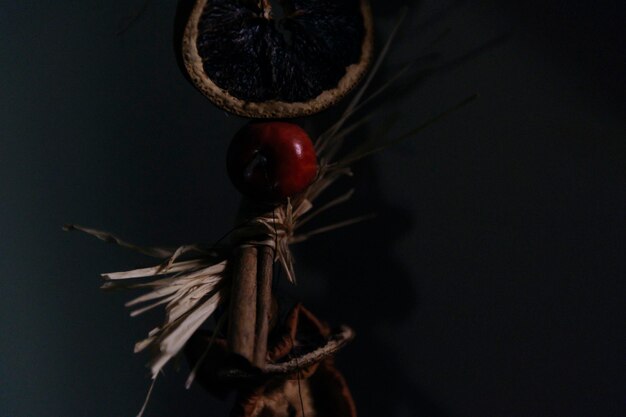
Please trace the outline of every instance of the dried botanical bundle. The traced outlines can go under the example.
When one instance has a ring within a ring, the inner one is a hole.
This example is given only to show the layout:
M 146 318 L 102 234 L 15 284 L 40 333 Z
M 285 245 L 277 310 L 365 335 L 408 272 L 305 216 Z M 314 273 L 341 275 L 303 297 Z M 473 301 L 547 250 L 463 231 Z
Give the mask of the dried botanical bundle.
M 307 240 L 312 236 L 356 223 L 371 217 L 370 215 L 357 217 L 316 229 L 302 232 L 303 226 L 326 211 L 349 200 L 352 194 L 352 190 L 319 207 L 315 206 L 316 201 L 339 178 L 352 175 L 351 165 L 363 158 L 413 136 L 420 131 L 449 113 L 473 100 L 475 96 L 467 98 L 448 110 L 395 138 L 375 137 L 368 141 L 364 141 L 356 148 L 337 158 L 346 138 L 369 119 L 370 114 L 348 124 L 355 114 L 393 83 L 395 77 L 364 98 L 365 93 L 388 51 L 398 27 L 398 23 L 381 52 L 368 77 L 336 123 L 316 139 L 315 146 L 320 163 L 318 176 L 305 192 L 281 205 L 246 219 L 232 230 L 227 239 L 214 246 L 190 245 L 181 246 L 175 249 L 159 248 L 143 248 L 126 242 L 108 233 L 75 225 L 67 225 L 66 230 L 79 230 L 101 239 L 162 260 L 153 267 L 128 271 L 101 274 L 106 281 L 102 288 L 149 289 L 149 292 L 127 303 L 127 307 L 133 307 L 132 316 L 137 315 L 161 305 L 165 306 L 166 315 L 164 323 L 150 331 L 147 338 L 138 342 L 135 347 L 136 352 L 152 347 L 154 353 L 149 365 L 153 379 L 168 361 L 180 352 L 193 333 L 215 312 L 218 306 L 228 302 L 229 256 L 237 246 L 265 246 L 271 248 L 290 282 L 295 283 L 296 279 L 290 245 Z M 198 255 L 181 261 L 182 256 Z M 141 277 L 150 281 L 136 283 Z M 403 68 L 398 74 L 405 73 Z
M 291 252 L 289 246 L 293 243 L 304 241 L 313 235 L 351 224 L 365 219 L 360 217 L 301 234 L 300 228 L 314 218 L 330 208 L 348 200 L 352 191 L 314 210 L 314 203 L 323 192 L 340 177 L 351 174 L 350 164 L 382 144 L 372 144 L 335 162 L 334 157 L 348 134 L 362 122 L 344 128 L 345 123 L 353 113 L 370 81 L 371 75 L 340 120 L 315 141 L 320 163 L 319 176 L 304 193 L 268 211 L 242 221 L 221 244 L 211 247 L 196 245 L 181 246 L 173 250 L 165 248 L 143 248 L 126 242 L 108 233 L 76 225 L 67 225 L 65 230 L 79 230 L 104 240 L 162 260 L 159 264 L 149 268 L 102 274 L 105 280 L 104 289 L 149 289 L 147 293 L 125 304 L 134 309 L 130 315 L 135 316 L 159 306 L 165 305 L 166 316 L 163 325 L 150 331 L 147 338 L 138 342 L 135 347 L 135 353 L 153 346 L 154 355 L 149 364 L 153 379 L 171 358 L 178 354 L 191 336 L 215 311 L 219 305 L 227 302 L 227 289 L 229 255 L 235 248 L 243 245 L 252 246 L 266 246 L 273 249 L 290 282 L 296 281 Z M 180 260 L 182 255 L 199 255 L 190 259 Z M 140 279 L 151 279 L 147 282 L 135 282 Z
M 271 285 L 272 265 L 278 261 L 290 282 L 295 283 L 296 279 L 290 245 L 304 241 L 315 235 L 363 221 L 371 215 L 359 216 L 312 230 L 304 227 L 313 219 L 350 199 L 352 190 L 319 206 L 320 197 L 340 178 L 352 175 L 351 165 L 363 158 L 413 136 L 424 128 L 472 100 L 475 96 L 469 97 L 450 109 L 426 121 L 421 125 L 394 138 L 387 138 L 386 132 L 359 143 L 354 149 L 344 149 L 345 140 L 370 119 L 372 113 L 354 118 L 364 107 L 383 92 L 409 68 L 411 63 L 369 95 L 365 94 L 389 49 L 400 21 L 386 43 L 366 80 L 336 122 L 314 141 L 319 164 L 318 175 L 305 191 L 277 205 L 269 206 L 244 202 L 239 216 L 240 221 L 224 239 L 213 245 L 185 245 L 173 249 L 154 247 L 144 248 L 126 242 L 109 233 L 76 225 L 67 225 L 65 230 L 77 230 L 159 260 L 154 267 L 102 274 L 105 281 L 103 289 L 139 289 L 148 291 L 125 304 L 133 309 L 130 315 L 135 316 L 160 306 L 165 308 L 165 318 L 162 325 L 151 330 L 146 338 L 136 343 L 135 352 L 149 350 L 153 353 L 148 364 L 153 380 L 171 359 L 179 354 L 202 325 L 221 307 L 226 312 L 217 322 L 216 335 L 225 318 L 229 316 L 228 350 L 244 357 L 266 377 L 287 372 L 295 366 L 299 375 L 300 367 L 319 367 L 321 373 L 306 383 L 306 388 L 317 392 L 309 395 L 332 395 L 320 388 L 319 379 L 338 385 L 338 393 L 347 390 L 341 376 L 335 371 L 328 357 L 354 336 L 348 327 L 331 337 L 326 328 L 319 332 L 329 338 L 323 349 L 303 356 L 293 362 L 274 363 L 279 357 L 267 351 L 271 302 Z M 257 385 L 242 404 L 253 408 L 268 402 L 267 385 Z M 293 384 L 287 380 L 275 393 L 284 407 L 290 404 Z M 204 353 L 196 356 L 197 360 L 186 383 L 190 385 L 212 347 L 213 342 L 206 344 Z M 235 379 L 246 374 L 242 369 L 232 369 L 230 377 Z M 350 399 L 342 404 L 354 415 L 353 405 Z M 246 408 L 241 416 L 257 415 Z M 216 341 L 215 347 L 224 347 L 225 340 Z

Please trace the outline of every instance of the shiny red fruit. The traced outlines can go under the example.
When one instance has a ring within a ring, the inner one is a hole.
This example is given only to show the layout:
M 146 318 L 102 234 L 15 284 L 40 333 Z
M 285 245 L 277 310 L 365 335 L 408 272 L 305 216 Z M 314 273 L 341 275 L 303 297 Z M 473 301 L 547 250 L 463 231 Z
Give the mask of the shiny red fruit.
M 238 190 L 244 195 L 254 199 L 266 202 L 277 202 L 301 193 L 310 185 L 317 175 L 318 166 L 314 147 L 307 133 L 296 124 L 284 122 L 252 122 L 243 127 L 234 137 L 230 144 L 227 155 L 227 168 L 230 179 Z

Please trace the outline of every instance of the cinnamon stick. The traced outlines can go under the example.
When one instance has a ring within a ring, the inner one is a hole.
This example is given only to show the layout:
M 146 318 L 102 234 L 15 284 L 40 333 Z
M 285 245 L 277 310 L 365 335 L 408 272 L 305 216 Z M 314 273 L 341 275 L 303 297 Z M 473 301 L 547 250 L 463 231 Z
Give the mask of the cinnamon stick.
M 245 246 L 235 249 L 232 260 L 233 270 L 233 280 L 231 290 L 231 298 L 229 310 L 228 344 L 231 352 L 242 356 L 251 362 L 255 352 L 255 333 L 257 308 L 256 304 L 257 298 L 257 248 L 252 246 Z
M 258 255 L 257 262 L 257 290 L 256 313 L 256 335 L 253 358 L 253 365 L 262 368 L 266 365 L 267 344 L 271 311 L 272 295 L 272 281 L 274 257 L 274 251 L 270 246 L 260 245 L 257 251 Z

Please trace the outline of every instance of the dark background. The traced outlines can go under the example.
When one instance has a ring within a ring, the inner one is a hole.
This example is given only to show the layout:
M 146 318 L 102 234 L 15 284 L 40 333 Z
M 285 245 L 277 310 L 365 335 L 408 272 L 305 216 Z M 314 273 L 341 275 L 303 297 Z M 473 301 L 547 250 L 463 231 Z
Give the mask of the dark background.
M 404 131 L 476 91 L 482 97 L 410 141 L 358 165 L 353 183 L 358 194 L 342 214 L 378 213 L 377 219 L 297 246 L 299 286 L 291 292 L 327 321 L 355 326 L 359 338 L 338 357 L 363 417 L 580 416 L 626 416 L 624 160 L 626 125 L 626 18 L 623 2 L 509 1 L 429 1 L 411 5 L 406 24 L 379 79 L 391 76 L 399 65 L 425 53 L 428 44 L 449 28 L 450 33 L 433 47 L 444 65 L 423 83 L 406 78 L 387 104 L 372 107 L 378 115 L 364 135 L 395 113 L 399 121 L 392 133 Z M 229 229 L 239 198 L 225 176 L 224 157 L 228 139 L 244 121 L 216 109 L 186 82 L 176 64 L 171 39 L 176 2 L 154 0 L 123 36 L 115 33 L 143 2 L 79 1 L 0 1 L 0 416 L 133 416 L 139 410 L 149 383 L 143 356 L 132 355 L 132 344 L 161 321 L 161 312 L 130 320 L 123 304 L 132 294 L 101 294 L 99 273 L 149 264 L 143 257 L 81 235 L 61 232 L 63 223 L 74 222 L 112 231 L 138 244 L 170 244 L 213 241 Z M 184 391 L 185 363 L 177 373 L 172 365 L 158 382 L 146 416 L 227 416 L 227 406 L 205 395 L 199 388 Z M 379 39 L 389 32 L 401 1 L 375 1 Z

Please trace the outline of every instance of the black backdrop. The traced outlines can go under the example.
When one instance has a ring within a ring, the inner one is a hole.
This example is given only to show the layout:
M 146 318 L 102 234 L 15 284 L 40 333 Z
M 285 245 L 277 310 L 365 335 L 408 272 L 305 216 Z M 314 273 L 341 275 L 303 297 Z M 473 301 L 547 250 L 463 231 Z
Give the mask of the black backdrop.
M 406 24 L 379 79 L 388 78 L 399 65 L 421 55 L 431 40 L 450 30 L 433 48 L 444 65 L 425 81 L 406 78 L 387 104 L 374 106 L 378 114 L 363 136 L 397 113 L 396 133 L 409 128 L 475 91 L 481 98 L 402 145 L 356 166 L 357 177 L 343 186 L 356 186 L 357 196 L 338 216 L 376 212 L 377 219 L 296 247 L 299 286 L 281 286 L 331 323 L 347 322 L 356 328 L 359 338 L 338 357 L 363 417 L 445 416 L 625 416 L 624 318 L 624 141 L 626 130 L 626 13 L 620 1 L 593 2 L 533 1 L 425 1 L 411 6 Z M 0 416 L 132 416 L 138 411 L 149 383 L 143 357 L 132 355 L 132 345 L 161 320 L 160 312 L 131 320 L 122 305 L 131 295 L 100 293 L 98 273 L 148 265 L 144 258 L 78 234 L 63 234 L 60 226 L 71 221 L 108 230 L 141 244 L 171 244 L 212 241 L 227 231 L 239 199 L 225 176 L 224 157 L 228 139 L 244 121 L 215 109 L 185 81 L 176 64 L 171 40 L 175 1 L 151 1 L 134 25 L 121 35 L 114 34 L 143 1 L 127 2 L 79 1 L 0 1 L 0 275 Z M 171 365 L 157 385 L 146 416 L 223 416 L 228 408 L 197 389 L 184 390 L 185 363 L 178 374 Z M 389 32 L 401 2 L 390 0 L 374 2 L 380 38 Z

